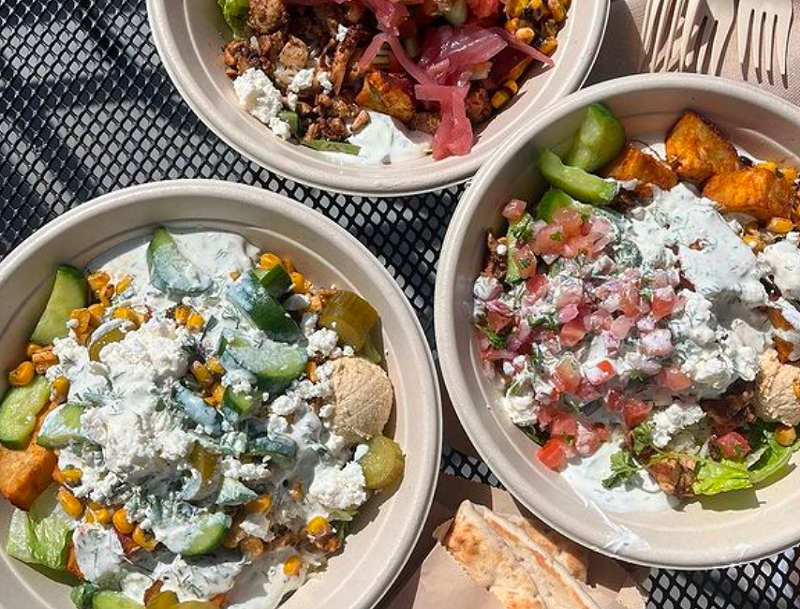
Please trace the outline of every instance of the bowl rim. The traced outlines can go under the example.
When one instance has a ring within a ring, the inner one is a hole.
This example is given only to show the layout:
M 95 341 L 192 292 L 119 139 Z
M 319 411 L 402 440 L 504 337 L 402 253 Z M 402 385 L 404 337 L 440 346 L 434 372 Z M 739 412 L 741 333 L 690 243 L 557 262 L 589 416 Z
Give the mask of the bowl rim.
M 422 463 L 420 485 L 424 492 L 419 493 L 420 499 L 412 508 L 411 518 L 405 530 L 405 548 L 402 553 L 395 556 L 391 565 L 383 564 L 360 597 L 359 607 L 375 607 L 389 591 L 403 570 L 418 542 L 433 501 L 439 477 L 442 446 L 442 414 L 441 391 L 432 354 L 420 322 L 409 301 L 396 281 L 385 267 L 361 242 L 332 220 L 299 202 L 282 195 L 251 186 L 218 180 L 194 179 L 179 179 L 146 183 L 110 192 L 79 205 L 52 220 L 22 242 L 0 262 L 0 277 L 16 270 L 39 248 L 60 234 L 63 229 L 77 225 L 101 212 L 136 204 L 141 201 L 179 196 L 183 197 L 200 196 L 234 199 L 266 211 L 288 206 L 292 209 L 291 215 L 294 220 L 318 233 L 334 234 L 346 249 L 351 249 L 354 255 L 374 278 L 381 288 L 394 293 L 398 313 L 408 328 L 406 334 L 413 334 L 423 351 L 429 378 L 416 381 L 425 384 L 433 401 L 429 421 L 431 433 L 423 450 L 431 457 Z M 142 221 L 142 226 L 154 221 Z
M 434 322 L 437 352 L 446 390 L 460 421 L 477 452 L 504 486 L 534 514 L 556 530 L 594 551 L 643 566 L 681 570 L 721 568 L 745 563 L 767 557 L 787 548 L 785 544 L 755 547 L 732 560 L 715 561 L 712 556 L 693 555 L 687 560 L 670 553 L 670 560 L 656 560 L 649 549 L 630 552 L 625 549 L 613 551 L 605 547 L 598 537 L 577 534 L 567 530 L 559 523 L 557 507 L 541 494 L 516 491 L 527 484 L 525 478 L 506 462 L 503 443 L 495 442 L 481 423 L 476 410 L 488 407 L 482 399 L 475 400 L 466 389 L 470 372 L 461 367 L 456 356 L 455 301 L 456 269 L 460 253 L 465 245 L 463 233 L 473 214 L 487 198 L 486 190 L 493 177 L 534 135 L 589 103 L 603 100 L 610 95 L 629 95 L 644 90 L 680 90 L 684 92 L 709 92 L 754 103 L 785 119 L 800 125 L 800 115 L 796 106 L 786 100 L 748 84 L 708 75 L 666 74 L 637 74 L 599 83 L 570 95 L 557 106 L 551 106 L 508 140 L 478 172 L 461 198 L 447 230 L 438 264 L 434 298 Z
M 359 175 L 358 166 L 344 165 L 340 167 L 331 163 L 331 168 L 341 169 L 341 174 L 331 171 L 325 173 L 327 180 L 308 177 L 292 170 L 292 162 L 279 155 L 271 155 L 270 160 L 264 160 L 230 134 L 218 118 L 219 114 L 205 94 L 199 92 L 188 65 L 181 57 L 167 18 L 167 4 L 185 0 L 147 0 L 146 4 L 149 24 L 156 50 L 171 81 L 184 101 L 205 126 L 225 143 L 251 162 L 282 177 L 324 191 L 354 196 L 384 197 L 391 196 L 409 196 L 454 187 L 468 181 L 491 157 L 498 148 L 468 154 L 454 167 L 446 171 L 431 165 L 436 170 L 415 172 L 413 185 L 408 178 L 398 180 L 388 176 L 386 180 L 376 180 L 372 177 Z M 591 50 L 581 56 L 576 69 L 570 72 L 553 103 L 582 87 L 589 76 L 601 49 L 610 15 L 611 0 L 594 0 L 595 17 L 589 25 L 584 45 Z

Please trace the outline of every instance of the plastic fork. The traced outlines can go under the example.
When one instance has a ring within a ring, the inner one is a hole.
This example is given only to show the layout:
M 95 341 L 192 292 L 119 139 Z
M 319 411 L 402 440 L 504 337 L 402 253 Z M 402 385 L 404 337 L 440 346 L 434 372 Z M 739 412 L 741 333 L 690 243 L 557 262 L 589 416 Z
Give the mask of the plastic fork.
M 668 36 L 671 25 L 671 17 L 675 11 L 675 5 L 681 0 L 647 0 L 645 7 L 644 24 L 642 35 L 642 48 L 639 66 L 641 72 L 646 66 L 648 71 L 652 71 L 658 64 L 658 60 L 665 36 Z
M 707 66 L 708 72 L 716 74 L 721 68 L 721 58 L 733 25 L 735 14 L 734 0 L 689 0 L 685 13 L 678 67 L 680 71 L 688 67 L 687 60 L 690 47 L 693 41 L 696 70 L 702 72 Z M 706 61 L 710 55 L 710 62 Z
M 783 78 L 787 76 L 787 62 L 788 44 L 793 16 L 793 5 L 792 0 L 739 0 L 737 19 L 738 54 L 743 70 L 746 70 L 745 63 L 746 50 L 750 41 L 751 56 L 754 56 L 757 75 L 760 81 L 762 70 L 762 55 L 769 54 L 767 58 L 769 68 L 771 72 L 776 52 L 779 66 Z M 766 40 L 766 44 L 762 46 L 762 26 Z

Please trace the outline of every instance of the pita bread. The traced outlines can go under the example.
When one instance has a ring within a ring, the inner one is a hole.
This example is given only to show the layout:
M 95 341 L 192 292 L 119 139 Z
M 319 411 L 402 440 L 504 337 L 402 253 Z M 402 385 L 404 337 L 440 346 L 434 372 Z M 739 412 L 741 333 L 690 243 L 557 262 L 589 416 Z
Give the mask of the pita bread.
M 599 609 L 599 607 L 583 588 L 570 574 L 567 569 L 550 556 L 542 547 L 534 543 L 524 530 L 515 524 L 500 516 L 483 506 L 475 506 L 475 510 L 509 547 L 528 571 L 548 609 Z
M 474 581 L 494 595 L 508 609 L 547 609 L 530 573 L 522 565 L 512 550 L 491 528 L 485 519 L 481 518 L 471 502 L 465 500 L 459 507 L 451 527 L 443 542 L 444 546 Z
M 568 539 L 539 520 L 520 516 L 507 516 L 508 520 L 522 529 L 534 544 L 540 547 L 562 565 L 577 580 L 586 583 L 588 574 L 589 551 L 573 541 Z

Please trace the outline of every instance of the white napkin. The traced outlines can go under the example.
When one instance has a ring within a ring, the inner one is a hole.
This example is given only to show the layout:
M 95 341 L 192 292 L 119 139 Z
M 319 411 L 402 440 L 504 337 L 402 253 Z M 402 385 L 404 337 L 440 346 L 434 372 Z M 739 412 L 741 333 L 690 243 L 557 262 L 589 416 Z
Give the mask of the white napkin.
M 604 42 L 595 66 L 588 79 L 587 85 L 626 75 L 637 73 L 641 49 L 641 41 L 640 32 L 642 28 L 643 16 L 647 0 L 614 0 L 611 4 L 611 12 Z M 746 57 L 745 71 L 740 64 L 737 50 L 738 40 L 735 21 L 723 52 L 724 58 L 720 76 L 733 80 L 744 81 L 784 98 L 800 106 L 800 0 L 794 0 L 794 18 L 790 35 L 787 68 L 788 75 L 785 80 L 781 77 L 776 56 L 773 62 L 773 72 L 763 71 L 760 83 L 750 53 Z M 765 63 L 770 54 L 765 54 Z

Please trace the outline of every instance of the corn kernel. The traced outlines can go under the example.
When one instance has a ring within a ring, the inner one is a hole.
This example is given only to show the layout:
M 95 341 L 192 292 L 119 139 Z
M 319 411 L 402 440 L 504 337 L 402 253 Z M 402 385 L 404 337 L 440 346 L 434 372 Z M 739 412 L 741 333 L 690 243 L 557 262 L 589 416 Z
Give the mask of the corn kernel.
M 265 270 L 269 270 L 281 264 L 281 260 L 276 254 L 272 253 L 265 253 L 260 256 L 258 266 Z
M 45 347 L 34 353 L 31 359 L 36 373 L 39 374 L 43 374 L 52 366 L 59 362 L 58 356 L 54 352 L 52 347 Z
M 22 362 L 8 374 L 8 382 L 13 386 L 23 386 L 29 384 L 33 379 L 35 371 L 33 362 L 27 360 Z
M 316 516 L 310 520 L 306 527 L 308 533 L 313 536 L 321 536 L 331 532 L 331 527 L 328 521 L 323 516 Z
M 112 517 L 111 513 L 106 507 L 102 507 L 99 509 L 90 509 L 87 514 L 86 517 L 87 522 L 92 523 L 96 523 L 105 525 L 111 521 Z
M 524 44 L 530 44 L 534 37 L 534 32 L 532 28 L 528 27 L 523 27 L 518 29 L 514 32 L 515 36 L 518 40 Z
M 51 388 L 53 393 L 56 398 L 63 398 L 67 396 L 70 388 L 70 381 L 66 377 L 62 376 L 58 376 L 53 380 Z
M 294 263 L 289 259 L 287 258 L 282 260 L 282 264 L 286 270 L 289 274 L 294 273 L 296 270 Z
M 774 435 L 776 442 L 782 446 L 790 446 L 797 440 L 797 434 L 795 428 L 790 426 L 780 425 L 775 431 Z
M 518 85 L 515 81 L 511 80 L 507 80 L 503 85 L 505 89 L 507 89 L 510 93 L 515 94 L 517 93 L 519 89 Z
M 147 550 L 153 550 L 158 544 L 158 543 L 154 536 L 147 534 L 138 524 L 134 529 L 132 535 L 132 539 L 134 543 Z
M 90 322 L 90 326 L 97 327 L 102 324 L 103 320 L 103 316 L 105 311 L 105 306 L 99 303 L 91 304 L 87 309 L 89 313 Z
M 212 406 L 215 407 L 219 406 L 223 400 L 225 391 L 225 387 L 218 383 L 214 387 L 214 388 L 210 396 L 204 398 L 207 403 Z
M 74 519 L 79 519 L 83 513 L 84 507 L 80 500 L 73 495 L 70 491 L 63 487 L 61 487 L 58 492 L 58 500 L 66 513 Z
M 759 236 L 755 235 L 747 235 L 742 238 L 744 242 L 754 253 L 758 253 L 764 249 L 764 242 Z
M 558 41 L 554 38 L 551 37 L 546 39 L 539 45 L 538 49 L 544 54 L 549 56 L 553 54 L 556 50 L 558 46 Z
M 510 99 L 511 95 L 507 90 L 501 89 L 494 93 L 491 99 L 491 105 L 495 108 L 500 108 Z
M 265 547 L 262 540 L 254 536 L 250 536 L 239 542 L 239 547 L 246 557 L 253 561 L 258 558 L 265 552 Z
M 504 26 L 507 31 L 511 33 L 515 33 L 520 26 L 520 19 L 516 18 L 513 18 L 505 22 Z
M 775 217 L 771 219 L 767 226 L 767 230 L 774 233 L 779 234 L 785 234 L 791 231 L 793 227 L 792 221 L 786 218 Z
M 229 549 L 236 549 L 241 541 L 246 537 L 246 535 L 238 523 L 234 521 L 234 523 L 225 535 L 221 543 L 222 546 Z
M 192 365 L 191 370 L 194 377 L 202 386 L 210 386 L 215 381 L 209 369 L 205 365 L 198 361 L 194 361 Z
M 548 0 L 547 4 L 550 12 L 551 18 L 558 24 L 563 23 L 566 18 L 566 11 L 560 0 Z
M 101 288 L 98 293 L 97 297 L 101 304 L 107 307 L 111 304 L 111 300 L 115 293 L 115 289 L 113 284 L 108 284 Z
M 525 5 L 525 0 L 510 0 L 506 3 L 505 10 L 506 14 L 511 17 L 520 17 L 524 11 Z
M 287 559 L 284 563 L 283 568 L 284 573 L 288 576 L 296 576 L 300 571 L 302 564 L 301 558 L 297 555 L 293 555 Z
M 35 343 L 31 342 L 27 344 L 26 349 L 26 356 L 30 358 L 35 353 L 42 349 L 42 347 Z
M 205 323 L 205 321 L 201 314 L 194 312 L 189 315 L 189 316 L 186 322 L 186 327 L 191 330 L 201 330 Z
M 93 292 L 98 293 L 110 282 L 110 277 L 107 272 L 101 271 L 97 271 L 99 272 L 92 273 L 87 277 L 87 281 L 90 288 Z
M 312 383 L 316 383 L 318 381 L 317 368 L 318 367 L 317 363 L 313 361 L 309 361 L 306 366 L 305 372 L 307 377 Z
M 220 376 L 225 374 L 225 369 L 222 365 L 220 361 L 215 357 L 210 357 L 206 362 L 206 367 L 214 374 Z
M 135 524 L 131 523 L 128 518 L 126 510 L 123 507 L 114 512 L 112 519 L 115 529 L 120 533 L 124 535 L 128 535 L 132 534 L 135 528 Z
M 507 80 L 518 80 L 521 78 L 525 71 L 532 61 L 531 57 L 526 57 L 519 62 L 507 75 Z
M 81 480 L 83 473 L 81 469 L 75 468 L 70 468 L 59 471 L 59 482 L 66 484 L 75 484 Z
M 301 294 L 305 292 L 305 278 L 301 273 L 297 272 L 291 272 L 290 276 L 295 294 Z
M 133 277 L 129 275 L 126 275 L 120 279 L 117 283 L 115 287 L 115 294 L 119 295 L 125 292 L 129 288 L 133 281 Z
M 294 482 L 288 492 L 289 496 L 296 502 L 302 501 L 305 496 L 305 493 L 302 486 L 301 482 Z
M 266 494 L 246 504 L 244 509 L 249 513 L 265 513 L 269 511 L 273 503 L 272 496 Z
M 73 309 L 70 314 L 70 321 L 74 320 L 71 325 L 76 334 L 81 334 L 86 333 L 89 328 L 91 316 L 87 308 Z
M 124 319 L 131 322 L 137 327 L 140 325 L 142 320 L 140 315 L 131 308 L 126 306 L 116 308 L 113 313 L 113 317 L 117 319 Z

